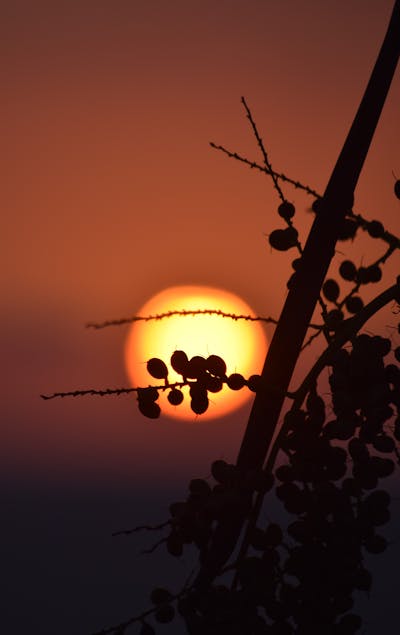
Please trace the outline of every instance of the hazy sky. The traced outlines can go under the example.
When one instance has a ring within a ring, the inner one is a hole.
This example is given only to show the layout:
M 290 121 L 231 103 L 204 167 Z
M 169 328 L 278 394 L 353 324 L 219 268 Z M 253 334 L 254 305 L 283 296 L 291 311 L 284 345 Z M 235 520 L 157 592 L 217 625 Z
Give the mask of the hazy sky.
M 69 2 L 12 2 L 2 7 L 3 107 L 1 122 L 3 173 L 2 285 L 4 302 L 2 323 L 5 406 L 2 470 L 39 476 L 50 469 L 68 479 L 84 472 L 89 477 L 120 478 L 147 461 L 148 444 L 160 440 L 159 468 L 195 439 L 198 457 L 202 445 L 223 454 L 227 429 L 235 452 L 242 427 L 184 431 L 178 425 L 153 427 L 139 416 L 133 399 L 83 400 L 44 403 L 37 398 L 40 392 L 126 384 L 122 352 L 126 328 L 93 333 L 82 328 L 86 322 L 134 314 L 147 299 L 168 285 L 198 283 L 220 286 L 240 295 L 260 314 L 278 316 L 284 298 L 291 257 L 270 251 L 265 234 L 282 225 L 276 215 L 277 198 L 269 180 L 209 148 L 210 139 L 255 160 L 261 160 L 239 100 L 243 94 L 250 104 L 275 168 L 323 191 L 372 68 L 391 10 L 392 1 L 301 2 L 260 0 Z M 392 170 L 400 174 L 398 101 L 400 82 L 396 77 L 357 191 L 357 209 L 398 227 L 398 208 L 392 194 Z M 287 188 L 287 196 L 298 203 L 299 229 L 308 227 L 312 216 L 305 211 L 312 201 Z
M 392 0 L 145 0 L 64 0 L 14 0 L 0 5 L 3 101 L 0 123 L 2 174 L 1 282 L 3 299 L 0 330 L 3 373 L 1 468 L 3 483 L 84 485 L 102 483 L 131 485 L 176 482 L 207 474 L 211 459 L 235 456 L 249 409 L 226 421 L 189 426 L 164 420 L 150 422 L 139 415 L 134 398 L 81 399 L 43 402 L 38 395 L 68 389 L 127 385 L 122 356 L 127 327 L 96 332 L 84 330 L 84 323 L 133 314 L 153 295 L 169 285 L 197 283 L 219 286 L 242 296 L 259 314 L 278 316 L 285 296 L 291 256 L 271 252 L 265 235 L 282 225 L 276 214 L 278 199 L 269 179 L 212 150 L 207 143 L 212 140 L 255 160 L 261 160 L 239 100 L 244 95 L 253 111 L 274 167 L 322 192 L 344 140 L 378 52 L 393 5 Z M 394 171 L 400 177 L 399 136 L 400 73 L 396 75 L 356 193 L 356 208 L 399 234 L 399 204 L 393 197 Z M 287 197 L 298 204 L 298 225 L 304 239 L 312 218 L 307 210 L 312 200 L 286 187 Z M 370 242 L 364 240 L 356 250 L 356 263 L 370 259 Z M 399 269 L 398 257 L 387 268 L 388 284 Z M 348 256 L 352 246 L 344 242 L 340 248 Z

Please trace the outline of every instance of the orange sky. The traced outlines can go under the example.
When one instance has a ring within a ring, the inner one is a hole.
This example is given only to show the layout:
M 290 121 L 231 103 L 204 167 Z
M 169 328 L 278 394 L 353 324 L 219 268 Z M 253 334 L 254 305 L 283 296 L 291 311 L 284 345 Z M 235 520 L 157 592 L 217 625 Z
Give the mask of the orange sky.
M 124 327 L 99 332 L 85 331 L 84 323 L 133 314 L 151 296 L 169 285 L 197 283 L 223 287 L 241 296 L 260 314 L 278 317 L 285 295 L 291 257 L 270 251 L 265 235 L 281 225 L 275 211 L 278 199 L 268 179 L 224 157 L 207 145 L 212 140 L 259 161 L 259 155 L 239 101 L 242 94 L 249 101 L 275 169 L 323 190 L 356 110 L 385 31 L 392 6 L 392 0 L 333 2 L 272 0 L 132 1 L 27 2 L 17 0 L 2 9 L 1 39 L 3 51 L 2 176 L 1 286 L 3 290 L 0 337 L 3 354 L 2 472 L 7 476 L 115 481 L 160 475 L 205 474 L 212 458 L 235 456 L 248 409 L 230 420 L 187 428 L 178 422 L 151 423 L 140 416 L 133 398 L 84 399 L 42 402 L 37 395 L 59 390 L 127 385 L 123 363 Z M 356 208 L 370 218 L 380 218 L 392 231 L 400 233 L 399 205 L 392 195 L 393 171 L 400 177 L 399 132 L 400 77 L 397 73 L 356 193 Z M 288 198 L 298 202 L 299 230 L 308 228 L 312 216 L 304 211 L 311 201 L 287 188 Z M 368 259 L 370 243 L 363 241 L 356 255 Z M 388 266 L 388 283 L 399 268 L 398 259 Z M 340 249 L 351 254 L 347 242 Z

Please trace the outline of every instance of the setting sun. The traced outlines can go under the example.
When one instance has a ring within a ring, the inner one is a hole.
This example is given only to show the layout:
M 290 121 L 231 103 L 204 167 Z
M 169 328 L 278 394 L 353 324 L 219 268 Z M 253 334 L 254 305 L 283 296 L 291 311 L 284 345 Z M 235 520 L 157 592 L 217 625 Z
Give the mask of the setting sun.
M 263 328 L 259 322 L 232 319 L 217 315 L 178 315 L 157 320 L 141 321 L 134 322 L 129 332 L 125 349 L 125 359 L 127 372 L 132 385 L 142 387 L 163 383 L 152 378 L 147 371 L 146 361 L 154 357 L 162 359 L 167 365 L 170 371 L 168 377 L 169 383 L 181 381 L 182 377 L 173 371 L 170 365 L 171 355 L 177 350 L 184 350 L 188 357 L 218 355 L 226 362 L 227 374 L 240 373 L 246 378 L 261 371 L 267 348 L 267 341 Z M 195 286 L 178 286 L 166 289 L 151 298 L 139 311 L 138 316 L 157 315 L 171 311 L 190 311 L 210 309 L 219 310 L 225 313 L 241 315 L 255 315 L 251 308 L 239 297 L 227 291 L 209 287 Z M 241 390 L 233 391 L 225 386 L 219 393 L 209 394 L 210 402 L 207 411 L 199 416 L 201 420 L 211 419 L 224 416 L 241 406 L 252 397 L 252 393 L 245 387 Z M 158 400 L 162 413 L 171 417 L 194 421 L 199 417 L 191 410 L 187 386 L 183 390 L 185 396 L 184 401 L 178 406 L 171 405 L 167 399 L 167 391 L 162 391 Z

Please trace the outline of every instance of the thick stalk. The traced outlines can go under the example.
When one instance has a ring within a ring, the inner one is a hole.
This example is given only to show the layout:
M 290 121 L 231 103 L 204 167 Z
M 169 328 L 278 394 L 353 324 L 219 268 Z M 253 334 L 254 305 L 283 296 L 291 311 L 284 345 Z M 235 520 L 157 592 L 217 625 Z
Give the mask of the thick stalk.
M 307 240 L 295 281 L 289 292 L 271 342 L 262 372 L 261 388 L 256 395 L 237 460 L 237 466 L 246 472 L 262 466 L 275 431 L 288 387 L 326 274 L 333 256 L 340 229 L 346 214 L 353 207 L 354 191 L 361 171 L 393 77 L 400 53 L 400 0 L 396 0 L 386 35 L 362 100 L 323 196 L 319 201 L 318 210 Z M 198 577 L 198 583 L 206 583 L 213 579 L 234 549 L 244 521 L 243 514 L 238 514 L 236 519 L 219 525 L 216 529 L 212 545 Z

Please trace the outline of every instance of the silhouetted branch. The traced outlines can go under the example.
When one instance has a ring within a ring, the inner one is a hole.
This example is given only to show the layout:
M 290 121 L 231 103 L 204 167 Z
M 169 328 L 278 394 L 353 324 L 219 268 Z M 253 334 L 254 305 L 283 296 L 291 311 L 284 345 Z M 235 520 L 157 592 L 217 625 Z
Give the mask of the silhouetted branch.
M 247 118 L 249 119 L 252 129 L 262 154 L 267 172 L 271 177 L 275 188 L 282 202 L 286 200 L 284 195 L 279 185 L 278 178 L 276 174 L 273 170 L 264 145 L 261 137 L 259 134 L 257 127 L 253 118 L 249 107 L 244 97 L 242 97 L 241 101 L 245 109 Z
M 127 530 L 120 530 L 112 533 L 112 536 L 127 535 L 141 531 L 145 530 L 146 531 L 158 531 L 162 529 L 170 524 L 169 520 L 157 525 L 143 525 Z
M 193 310 L 173 310 L 158 314 L 146 316 L 131 316 L 131 317 L 105 321 L 100 323 L 87 323 L 85 328 L 91 328 L 98 329 L 105 328 L 109 326 L 117 326 L 138 321 L 144 321 L 159 320 L 176 316 L 214 315 L 235 320 L 256 321 L 267 323 L 277 324 L 277 320 L 271 317 L 254 316 L 237 314 L 227 312 L 217 309 L 197 309 Z
M 229 157 L 237 160 L 248 165 L 251 169 L 256 169 L 266 174 L 271 175 L 271 171 L 266 167 L 261 165 L 254 161 L 251 161 L 235 152 L 230 151 L 223 146 L 210 141 L 210 146 L 215 149 L 219 150 Z M 305 190 L 310 195 L 316 198 L 320 198 L 321 195 L 311 188 L 305 185 L 300 182 L 289 177 L 283 173 L 274 172 L 274 176 L 278 179 L 288 183 L 297 189 Z

